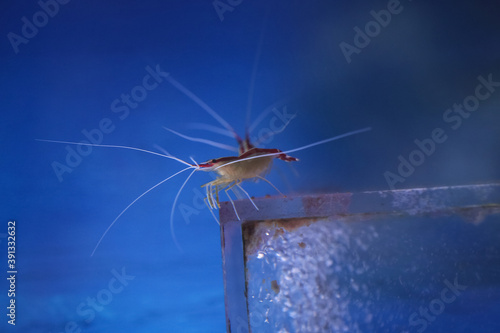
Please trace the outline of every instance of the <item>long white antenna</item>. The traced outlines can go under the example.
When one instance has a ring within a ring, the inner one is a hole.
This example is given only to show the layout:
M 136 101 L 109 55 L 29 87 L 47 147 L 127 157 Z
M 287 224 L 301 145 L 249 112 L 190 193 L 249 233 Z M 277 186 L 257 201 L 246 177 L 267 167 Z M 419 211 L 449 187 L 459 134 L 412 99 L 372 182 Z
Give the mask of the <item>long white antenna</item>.
M 234 133 L 231 132 L 226 129 L 225 129 L 208 124 L 200 123 L 189 123 L 187 126 L 190 128 L 195 129 L 199 129 L 209 131 L 214 133 L 219 134 L 232 138 L 234 138 Z
M 116 145 L 89 144 L 80 142 L 63 141 L 55 140 L 35 139 L 36 141 L 56 143 L 65 144 L 78 145 L 98 147 L 111 148 L 115 148 L 133 150 L 151 154 L 171 159 L 186 165 L 192 167 L 192 164 L 186 162 L 179 158 L 169 155 L 162 154 L 155 152 L 139 148 L 126 146 Z
M 288 101 L 288 99 L 284 99 L 276 102 L 272 104 L 262 111 L 259 115 L 252 123 L 248 128 L 248 132 L 252 134 L 253 131 L 273 110 L 277 109 L 278 106 L 285 106 L 285 105 Z
M 185 95 L 202 108 L 217 121 L 225 128 L 233 133 L 235 133 L 234 129 L 230 125 L 227 121 L 226 121 L 215 111 L 211 108 L 202 100 L 192 92 L 176 80 L 170 75 L 166 79 L 166 80 Z
M 91 254 L 92 257 L 108 232 L 122 215 L 136 202 L 145 195 L 155 188 L 177 175 L 184 172 L 185 171 L 190 169 L 194 169 L 190 176 L 191 176 L 193 172 L 199 170 L 195 167 L 191 166 L 189 167 L 184 169 L 172 175 L 158 183 L 144 192 L 130 203 L 126 208 L 121 211 L 119 215 L 115 218 L 102 235 Z
M 262 47 L 265 34 L 268 17 L 269 11 L 269 7 L 268 5 L 264 19 L 262 25 L 261 32 L 257 49 L 255 55 L 248 94 L 246 116 L 246 121 L 245 123 L 247 134 L 251 132 L 248 128 L 250 121 L 251 116 L 255 85 L 257 72 L 262 52 Z
M 287 154 L 306 149 L 333 141 L 350 136 L 361 133 L 372 130 L 370 126 L 365 128 L 349 132 L 333 137 L 313 143 L 297 148 L 277 153 L 272 153 L 253 156 L 230 162 L 226 163 L 213 169 L 216 170 L 220 168 L 227 166 L 231 164 L 237 163 L 252 159 L 278 155 L 283 154 Z
M 175 208 L 177 202 L 181 192 L 185 186 L 188 181 L 194 173 L 196 171 L 200 169 L 194 169 L 189 175 L 184 182 L 177 193 L 174 200 L 172 207 L 170 218 L 170 228 L 172 239 L 173 239 L 175 244 L 179 251 L 183 252 L 181 247 L 176 238 L 174 230 L 174 225 L 173 220 Z
M 234 152 L 238 152 L 238 148 L 234 147 L 224 144 L 210 140 L 202 138 L 197 138 L 188 136 L 173 130 L 166 127 L 163 127 L 163 128 L 180 137 L 190 141 L 203 143 L 206 144 L 219 148 Z

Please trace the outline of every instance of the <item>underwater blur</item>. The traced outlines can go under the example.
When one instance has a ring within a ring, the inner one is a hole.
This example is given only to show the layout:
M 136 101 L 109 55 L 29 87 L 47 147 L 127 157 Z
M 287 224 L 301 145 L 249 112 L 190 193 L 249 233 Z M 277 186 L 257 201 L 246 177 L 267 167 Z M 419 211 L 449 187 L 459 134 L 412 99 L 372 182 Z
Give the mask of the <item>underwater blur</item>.
M 2 79 L 0 83 L 2 117 L 0 134 L 2 142 L 0 226 L 0 331 L 61 333 L 134 332 L 226 332 L 221 232 L 205 201 L 205 189 L 200 186 L 213 180 L 209 173 L 195 172 L 183 188 L 189 170 L 153 187 L 187 166 L 162 155 L 168 154 L 193 164 L 237 154 L 220 148 L 238 145 L 222 124 L 227 121 L 241 137 L 251 127 L 250 138 L 261 147 L 286 151 L 369 126 L 372 130 L 292 153 L 298 162 L 275 160 L 267 179 L 287 196 L 499 183 L 500 177 L 500 20 L 500 8 L 495 1 L 415 1 L 410 0 L 354 1 L 218 0 L 202 1 L 95 1 L 61 0 L 7 1 L 0 3 Z M 467 271 L 468 293 L 431 320 L 418 310 L 429 305 L 447 284 L 460 286 L 460 271 L 474 266 L 449 264 L 446 256 L 455 249 L 453 223 L 446 223 L 447 229 L 424 230 L 420 221 L 391 247 L 348 257 L 354 267 L 375 268 L 378 262 L 425 261 L 411 235 L 436 250 L 425 255 L 443 256 L 420 274 L 422 284 L 415 290 L 363 280 L 355 299 L 338 309 L 338 317 L 348 310 L 350 324 L 360 318 L 364 324 L 348 326 L 364 332 L 440 332 L 447 328 L 456 332 L 471 332 L 481 322 L 480 332 L 496 332 L 494 324 L 478 314 L 475 321 L 454 327 L 453 315 L 462 316 L 460 304 L 477 301 L 479 314 L 499 311 L 499 284 L 491 276 L 500 272 L 500 227 L 488 223 L 488 258 L 481 257 L 481 236 L 476 232 L 469 256 L 455 262 L 480 264 L 481 273 Z M 377 235 L 388 242 L 399 233 L 392 223 L 339 229 L 360 247 Z M 367 323 L 378 298 L 388 298 L 398 299 L 382 320 Z M 278 196 L 270 185 L 260 181 L 241 184 L 251 197 Z M 315 231 L 328 241 L 345 241 L 329 227 L 318 225 L 307 234 L 309 240 Z M 157 154 L 128 149 L 74 145 L 39 140 L 53 140 L 140 148 Z M 166 129 L 223 144 L 216 147 L 182 137 Z M 119 216 L 94 253 L 90 256 L 102 235 Z M 447 251 L 437 251 L 445 238 Z M 395 268 L 391 272 L 395 282 L 400 276 Z M 460 249 L 467 240 L 461 232 Z M 229 199 L 222 190 L 221 202 Z

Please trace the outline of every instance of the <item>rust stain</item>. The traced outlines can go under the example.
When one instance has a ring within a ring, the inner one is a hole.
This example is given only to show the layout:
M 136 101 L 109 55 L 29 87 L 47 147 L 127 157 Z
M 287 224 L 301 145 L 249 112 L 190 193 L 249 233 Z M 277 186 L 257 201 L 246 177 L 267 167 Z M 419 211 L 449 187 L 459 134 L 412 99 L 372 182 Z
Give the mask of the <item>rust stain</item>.
M 311 212 L 317 212 L 323 205 L 325 203 L 324 196 L 320 196 L 318 197 L 306 197 L 302 198 L 303 205 L 307 215 L 310 215 Z
M 260 235 L 257 231 L 261 232 L 265 230 L 269 235 L 270 237 L 275 238 L 282 236 L 286 232 L 293 232 L 302 227 L 306 227 L 316 222 L 316 221 L 324 219 L 324 217 L 317 217 L 313 218 L 303 218 L 287 219 L 273 220 L 249 222 L 242 224 L 242 234 L 245 252 L 245 261 L 247 261 L 249 256 L 255 255 L 263 246 L 263 235 Z
M 284 234 L 286 232 L 282 229 L 284 228 L 277 228 L 275 231 L 273 238 L 275 239 L 280 236 Z
M 273 291 L 277 294 L 279 294 L 280 290 L 280 287 L 277 281 L 276 280 L 272 280 L 271 283 L 271 287 Z
M 302 202 L 304 209 L 306 215 L 311 216 L 316 216 L 327 213 L 328 211 L 328 215 L 344 213 L 344 214 L 348 213 L 351 200 L 351 193 L 336 193 L 338 194 L 333 194 L 314 196 L 306 196 L 302 198 Z
M 274 222 L 275 227 L 284 229 L 285 230 L 289 232 L 292 232 L 299 228 L 306 226 L 308 226 L 315 222 L 319 218 L 296 218 L 292 219 L 283 219 L 275 221 Z
M 306 243 L 302 242 L 298 243 L 299 247 L 303 248 L 303 250 L 306 246 Z
M 500 213 L 500 204 L 489 204 L 485 205 L 471 207 L 467 207 L 457 210 L 459 215 L 463 218 L 465 222 L 470 223 L 477 225 L 481 224 L 487 217 L 491 215 Z

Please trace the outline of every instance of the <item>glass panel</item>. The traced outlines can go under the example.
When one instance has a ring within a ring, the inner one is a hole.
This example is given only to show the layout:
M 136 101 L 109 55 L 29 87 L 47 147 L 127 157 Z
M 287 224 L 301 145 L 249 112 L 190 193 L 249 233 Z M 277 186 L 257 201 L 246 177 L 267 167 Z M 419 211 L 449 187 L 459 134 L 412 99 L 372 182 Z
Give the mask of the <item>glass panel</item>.
M 500 204 L 500 185 L 477 185 L 457 187 L 371 192 L 255 200 L 260 211 L 252 210 L 245 201 L 238 202 L 236 208 L 247 220 L 242 223 L 231 218 L 222 219 L 223 246 L 228 322 L 228 332 L 396 332 L 442 332 L 454 327 L 454 332 L 484 331 L 481 326 L 492 327 L 500 310 Z M 234 216 L 233 207 L 225 205 L 220 216 Z

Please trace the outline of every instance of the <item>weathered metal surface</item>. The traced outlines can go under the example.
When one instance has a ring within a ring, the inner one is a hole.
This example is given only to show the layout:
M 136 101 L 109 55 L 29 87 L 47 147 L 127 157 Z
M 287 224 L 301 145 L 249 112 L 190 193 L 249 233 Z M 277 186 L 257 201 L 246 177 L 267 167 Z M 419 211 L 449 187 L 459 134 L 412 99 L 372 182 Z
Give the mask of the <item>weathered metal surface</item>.
M 420 315 L 418 302 L 432 289 L 428 297 L 439 297 L 439 289 L 456 280 L 471 287 L 479 283 L 500 278 L 500 271 L 489 273 L 484 257 L 488 258 L 488 264 L 495 264 L 500 268 L 500 184 L 495 184 L 315 195 L 254 199 L 259 211 L 247 199 L 235 202 L 241 221 L 237 221 L 232 205 L 228 203 L 221 203 L 221 232 L 226 300 L 227 332 L 354 332 L 371 331 L 381 325 L 388 331 L 415 331 L 423 329 L 439 331 L 442 326 Z M 451 316 L 442 316 L 441 324 L 447 323 Z

